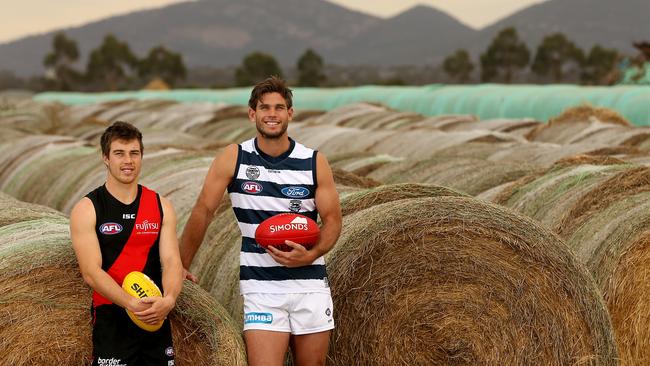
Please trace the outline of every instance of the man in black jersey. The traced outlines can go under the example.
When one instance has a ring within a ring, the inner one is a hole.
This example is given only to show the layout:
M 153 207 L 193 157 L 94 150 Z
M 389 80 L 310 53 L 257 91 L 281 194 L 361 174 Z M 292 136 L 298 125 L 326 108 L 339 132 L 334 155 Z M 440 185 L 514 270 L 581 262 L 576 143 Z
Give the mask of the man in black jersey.
M 91 192 L 77 203 L 71 212 L 70 223 L 72 243 L 84 281 L 93 289 L 92 310 L 93 334 L 93 365 L 129 366 L 138 365 L 152 365 L 169 366 L 174 365 L 174 353 L 169 322 L 167 316 L 174 306 L 182 286 L 183 274 L 176 233 L 176 218 L 172 205 L 168 200 L 138 183 L 143 151 L 142 136 L 139 130 L 130 124 L 123 122 L 114 122 L 101 137 L 102 158 L 107 169 L 106 183 Z M 149 276 L 162 290 L 163 296 L 138 299 L 127 294 L 121 287 L 124 276 L 133 271 L 140 271 Z M 150 324 L 164 322 L 161 328 L 154 332 L 143 331 L 131 321 L 124 309 L 128 309 L 144 322 Z

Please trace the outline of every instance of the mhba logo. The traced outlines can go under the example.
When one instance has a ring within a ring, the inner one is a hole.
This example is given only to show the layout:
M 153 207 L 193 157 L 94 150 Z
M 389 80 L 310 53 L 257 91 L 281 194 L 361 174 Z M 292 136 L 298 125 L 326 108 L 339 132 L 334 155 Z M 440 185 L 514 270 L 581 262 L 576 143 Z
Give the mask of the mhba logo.
M 262 185 L 256 182 L 247 181 L 242 184 L 242 190 L 248 193 L 252 194 L 256 194 L 260 193 L 263 189 Z
M 270 313 L 253 312 L 249 313 L 246 313 L 244 317 L 245 321 L 244 319 L 245 324 L 255 323 L 270 324 L 271 324 L 273 320 L 273 315 Z
M 120 224 L 116 223 L 108 222 L 110 223 L 105 223 L 100 226 L 99 229 L 100 233 L 107 235 L 111 235 L 120 233 L 122 231 L 122 227 Z

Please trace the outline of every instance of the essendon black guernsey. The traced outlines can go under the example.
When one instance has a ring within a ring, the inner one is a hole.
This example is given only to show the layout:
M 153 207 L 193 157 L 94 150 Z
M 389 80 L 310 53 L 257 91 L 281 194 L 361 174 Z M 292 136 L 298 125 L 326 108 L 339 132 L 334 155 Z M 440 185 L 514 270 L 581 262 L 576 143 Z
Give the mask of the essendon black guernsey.
M 161 269 L 159 253 L 159 240 L 162 221 L 162 208 L 160 199 L 157 193 L 139 184 L 136 199 L 130 204 L 124 204 L 111 195 L 104 184 L 91 192 L 86 196 L 92 201 L 96 214 L 96 224 L 95 229 L 99 242 L 102 258 L 102 268 L 121 286 L 126 275 L 133 271 L 139 271 L 147 275 L 162 289 L 161 278 Z M 93 308 L 112 302 L 95 291 L 93 291 Z

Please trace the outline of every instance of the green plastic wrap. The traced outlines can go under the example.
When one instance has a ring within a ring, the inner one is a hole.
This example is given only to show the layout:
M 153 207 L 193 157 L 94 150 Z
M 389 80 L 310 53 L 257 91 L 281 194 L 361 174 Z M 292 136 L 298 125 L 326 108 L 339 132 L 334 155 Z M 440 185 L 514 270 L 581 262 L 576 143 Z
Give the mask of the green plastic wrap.
M 363 102 L 381 103 L 397 110 L 414 112 L 429 116 L 451 114 L 475 115 L 481 119 L 508 118 L 531 118 L 541 121 L 546 121 L 568 108 L 586 103 L 615 110 L 635 125 L 643 126 L 650 125 L 650 86 L 636 85 L 621 85 L 606 87 L 598 86 L 592 87 L 573 85 L 508 85 L 492 84 L 470 85 L 447 85 L 436 84 L 424 86 L 367 86 L 343 88 L 294 88 L 294 103 L 298 109 L 330 110 L 350 103 Z M 138 91 L 103 93 L 75 93 L 49 92 L 36 95 L 34 99 L 42 101 L 57 101 L 67 104 L 86 104 L 125 99 L 164 99 L 182 102 L 216 102 L 239 105 L 246 105 L 250 94 L 250 87 L 215 90 L 200 89 L 163 91 Z

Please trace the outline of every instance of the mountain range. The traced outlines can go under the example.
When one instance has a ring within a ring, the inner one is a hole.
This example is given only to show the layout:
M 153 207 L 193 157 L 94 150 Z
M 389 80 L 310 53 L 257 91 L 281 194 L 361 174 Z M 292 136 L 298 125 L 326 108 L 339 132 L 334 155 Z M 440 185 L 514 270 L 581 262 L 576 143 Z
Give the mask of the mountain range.
M 561 31 L 585 50 L 596 44 L 617 49 L 633 55 L 632 41 L 650 40 L 650 24 L 645 18 L 650 12 L 650 0 L 549 0 L 526 8 L 480 30 L 472 29 L 448 14 L 428 6 L 417 6 L 390 18 L 384 19 L 348 9 L 323 0 L 203 0 L 178 3 L 160 8 L 129 13 L 62 30 L 71 38 L 77 41 L 83 58 L 77 67 L 82 69 L 87 54 L 100 44 L 106 34 L 111 33 L 128 43 L 136 54 L 144 56 L 149 49 L 160 44 L 182 54 L 188 67 L 206 66 L 219 67 L 238 65 L 246 54 L 255 51 L 270 53 L 283 65 L 295 65 L 297 58 L 308 48 L 314 49 L 329 63 L 344 65 L 414 65 L 437 64 L 457 49 L 466 48 L 475 58 L 485 49 L 499 30 L 514 25 L 533 52 L 545 35 Z M 0 70 L 9 70 L 21 76 L 41 75 L 43 58 L 50 50 L 54 31 L 0 44 Z

